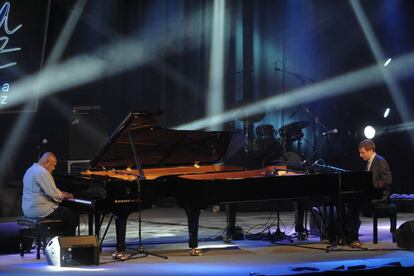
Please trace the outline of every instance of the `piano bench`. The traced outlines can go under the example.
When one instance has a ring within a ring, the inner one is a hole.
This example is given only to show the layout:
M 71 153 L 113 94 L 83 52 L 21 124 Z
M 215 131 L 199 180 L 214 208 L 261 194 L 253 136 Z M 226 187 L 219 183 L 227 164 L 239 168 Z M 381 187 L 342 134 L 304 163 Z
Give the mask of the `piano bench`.
M 390 231 L 392 235 L 392 241 L 395 242 L 395 238 L 394 234 L 396 230 L 397 218 L 397 207 L 395 204 L 391 203 L 380 203 L 378 204 L 373 204 L 369 209 L 364 211 L 364 216 L 373 218 L 373 243 L 376 244 L 378 243 L 378 218 L 389 218 L 390 220 Z
M 62 234 L 63 225 L 62 221 L 58 219 L 40 218 L 35 218 L 21 217 L 17 219 L 17 223 L 21 226 L 19 233 L 19 238 L 20 256 L 23 257 L 26 252 L 24 248 L 24 241 L 28 238 L 33 238 L 36 242 L 36 251 L 37 249 L 36 259 L 40 259 L 40 249 L 42 248 L 44 254 L 45 247 L 47 242 L 47 238 Z

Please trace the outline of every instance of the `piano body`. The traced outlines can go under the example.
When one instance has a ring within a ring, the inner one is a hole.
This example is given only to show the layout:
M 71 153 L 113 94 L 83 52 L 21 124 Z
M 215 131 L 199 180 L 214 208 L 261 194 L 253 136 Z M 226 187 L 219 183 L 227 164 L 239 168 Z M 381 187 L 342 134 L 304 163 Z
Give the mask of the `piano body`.
M 138 202 L 141 198 L 141 207 L 149 206 L 158 199 L 166 197 L 174 197 L 187 214 L 190 248 L 198 248 L 198 226 L 200 211 L 211 205 L 229 202 L 240 202 L 272 199 L 305 198 L 328 198 L 333 202 L 337 202 L 343 197 L 360 197 L 365 199 L 378 197 L 379 191 L 372 186 L 371 172 L 322 173 L 316 174 L 296 174 L 286 173 L 285 167 L 271 166 L 258 169 L 246 169 L 236 166 L 214 165 L 223 157 L 231 138 L 231 132 L 186 131 L 160 128 L 157 124 L 160 115 L 147 112 L 133 112 L 121 123 L 107 143 L 90 164 L 90 169 L 76 175 L 55 176 L 56 182 L 59 188 L 74 193 L 75 197 L 83 202 L 71 204 L 78 207 L 86 205 L 93 213 L 111 213 L 115 215 L 117 242 L 117 251 L 125 251 L 125 234 L 128 215 L 138 210 Z M 97 219 L 95 225 L 99 224 Z

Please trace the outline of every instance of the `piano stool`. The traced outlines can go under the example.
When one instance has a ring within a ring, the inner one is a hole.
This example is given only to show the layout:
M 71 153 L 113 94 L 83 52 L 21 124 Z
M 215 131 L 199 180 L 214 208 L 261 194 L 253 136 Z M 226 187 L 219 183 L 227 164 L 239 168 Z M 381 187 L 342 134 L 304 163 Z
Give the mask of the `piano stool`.
M 392 203 L 377 203 L 379 204 L 374 204 L 366 210 L 363 211 L 363 215 L 366 217 L 372 217 L 373 219 L 373 243 L 376 244 L 378 243 L 378 218 L 389 218 L 390 220 L 390 231 L 392 234 L 392 241 L 395 242 L 395 238 L 394 234 L 396 230 L 397 218 L 397 205 L 396 205 Z
M 40 218 L 35 218 L 21 217 L 17 219 L 17 223 L 21 226 L 19 233 L 19 241 L 20 255 L 22 258 L 27 251 L 24 250 L 24 242 L 26 238 L 32 238 L 35 240 L 37 253 L 36 254 L 36 259 L 40 259 L 40 251 L 41 247 L 44 253 L 47 242 L 47 239 L 61 234 L 63 225 L 62 221 L 58 219 Z

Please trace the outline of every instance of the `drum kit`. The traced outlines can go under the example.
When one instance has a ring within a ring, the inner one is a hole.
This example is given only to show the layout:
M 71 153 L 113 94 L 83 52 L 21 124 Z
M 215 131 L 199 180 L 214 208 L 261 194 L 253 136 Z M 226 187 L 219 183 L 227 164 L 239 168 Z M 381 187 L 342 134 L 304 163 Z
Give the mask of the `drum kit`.
M 264 151 L 273 152 L 272 156 L 278 160 L 283 162 L 296 163 L 304 161 L 302 155 L 294 151 L 293 150 L 293 143 L 296 142 L 298 143 L 297 147 L 297 151 L 301 151 L 300 150 L 301 139 L 305 136 L 302 130 L 310 125 L 310 121 L 297 121 L 285 125 L 280 128 L 276 131 L 272 124 L 266 124 L 260 125 L 256 127 L 256 138 L 254 141 L 254 151 Z M 278 132 L 279 136 L 279 139 L 276 138 Z
M 299 155 L 301 143 L 304 135 L 302 130 L 310 125 L 310 121 L 298 121 L 287 124 L 277 130 L 270 124 L 264 124 L 257 126 L 254 130 L 254 124 L 262 120 L 265 116 L 265 112 L 250 114 L 246 112 L 238 119 L 243 122 L 243 127 L 245 135 L 245 146 L 244 151 L 255 159 L 260 159 L 264 162 L 278 160 L 283 162 L 292 163 L 302 162 L 304 159 L 300 153 Z M 243 100 L 235 103 L 234 108 L 239 108 L 252 103 L 252 100 Z M 256 134 L 256 138 L 252 139 L 255 130 Z M 294 143 L 297 142 L 297 146 L 294 151 Z M 280 138 L 276 138 L 278 134 Z

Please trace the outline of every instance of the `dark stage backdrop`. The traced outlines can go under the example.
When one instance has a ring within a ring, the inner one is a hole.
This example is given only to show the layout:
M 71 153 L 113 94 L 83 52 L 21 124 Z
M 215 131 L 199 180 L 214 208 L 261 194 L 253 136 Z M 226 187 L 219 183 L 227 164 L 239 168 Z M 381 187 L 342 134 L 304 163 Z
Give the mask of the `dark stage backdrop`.
M 97 79 L 80 85 L 62 86 L 57 93 L 40 99 L 38 111 L 14 141 L 17 146 L 8 160 L 11 165 L 2 175 L 14 175 L 2 180 L 2 185 L 7 185 L 7 179 L 20 180 L 25 170 L 35 159 L 40 144 L 40 151 L 51 150 L 57 154 L 61 163 L 71 158 L 74 145 L 70 141 L 74 107 L 84 106 L 92 116 L 99 117 L 99 122 L 85 129 L 85 136 L 92 136 L 97 132 L 101 134 L 103 129 L 109 134 L 131 110 L 165 111 L 160 124 L 166 127 L 174 127 L 207 116 L 210 71 L 218 66 L 210 56 L 216 33 L 212 27 L 217 21 L 214 10 L 214 1 L 198 0 L 178 1 L 172 0 L 154 1 L 102 0 L 87 2 L 63 52 L 59 62 L 64 63 L 82 55 L 86 61 L 91 57 L 105 63 L 111 58 L 105 49 L 116 42 L 133 38 L 138 51 L 144 44 L 145 59 L 127 70 L 112 74 L 115 65 L 109 63 Z M 274 1 L 225 1 L 225 12 L 221 30 L 223 35 L 223 67 L 221 77 L 224 92 L 222 105 L 227 111 L 244 100 L 252 102 L 275 96 L 287 95 L 293 90 L 305 88 L 374 64 L 376 60 L 354 13 L 349 1 L 302 1 L 298 0 Z M 272 124 L 276 131 L 287 124 L 298 121 L 308 121 L 310 125 L 303 130 L 305 135 L 300 144 L 295 140 L 291 149 L 305 158 L 318 157 L 333 165 L 355 170 L 364 168 L 357 151 L 358 142 L 363 139 L 362 130 L 365 125 L 370 124 L 381 128 L 402 123 L 402 118 L 386 84 L 378 84 L 363 89 L 347 91 L 343 94 L 327 93 L 324 98 L 314 97 L 304 104 L 291 103 L 289 107 L 265 110 L 265 118 L 251 126 L 250 131 L 263 124 Z M 365 0 L 361 4 L 386 57 L 396 58 L 413 50 L 413 1 L 393 0 Z M 375 139 L 379 152 L 389 160 L 393 171 L 395 192 L 414 192 L 411 186 L 410 166 L 413 162 L 413 146 L 406 131 L 383 134 Z M 49 27 L 46 34 L 46 60 L 52 51 L 72 11 L 77 9 L 75 0 L 53 0 L 50 7 Z M 2 149 L 11 147 L 7 141 L 13 128 L 18 122 L 18 115 L 2 115 Z M 414 101 L 412 93 L 413 77 L 397 82 L 404 103 L 412 110 Z M 242 121 L 235 119 L 218 127 L 244 132 Z M 15 68 L 35 65 L 32 55 Z M 339 129 L 339 134 L 327 136 L 320 135 L 326 130 L 322 124 L 328 129 Z M 33 32 L 30 41 L 40 41 L 43 34 Z M 390 116 L 385 120 L 382 115 L 386 107 L 391 107 Z M 80 79 L 68 73 L 68 78 L 76 84 Z M 9 20 L 10 29 L 20 23 Z M 29 16 L 28 10 L 15 18 Z M 79 70 L 85 70 L 85 66 L 80 64 Z M 47 138 L 47 145 L 41 142 Z M 315 154 L 314 145 L 318 146 Z
M 1 91 L 0 100 L 0 113 L 25 112 L 37 112 L 37 94 L 28 105 L 14 105 L 14 99 L 15 95 L 14 90 L 16 81 L 28 75 L 36 72 L 40 69 L 43 58 L 45 37 L 48 20 L 49 0 L 31 1 L 21 1 L 11 0 L 7 1 L 0 1 L 0 87 Z M 31 93 L 36 93 L 36 91 L 31 91 Z

